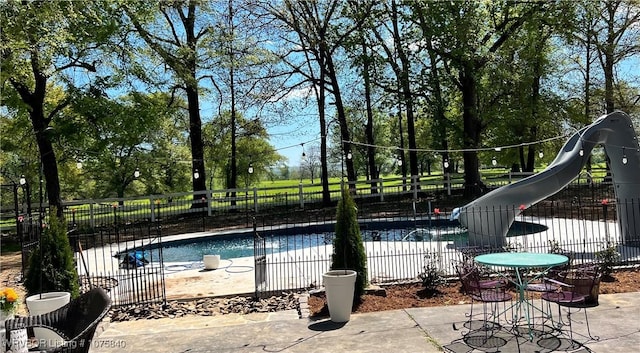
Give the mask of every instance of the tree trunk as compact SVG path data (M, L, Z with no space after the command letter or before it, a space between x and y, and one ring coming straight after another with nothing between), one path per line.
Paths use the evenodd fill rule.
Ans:
M480 177L479 168L479 162L476 150L480 143L480 137L482 126L477 109L477 85L474 74L475 69L473 65L465 64L460 73L460 79L463 102L463 147L468 150L463 152L464 170L464 179L465 183L464 196L470 198L479 196L484 192L485 186Z
M318 103L320 127L321 138L320 155L321 160L322 190L322 202L324 206L331 206L331 198L328 179L327 146L327 136L328 132L327 129L325 111L326 93L324 85L319 85L318 92ZM320 82L324 82L324 71L321 69L320 76Z
M413 98L410 79L410 61L406 53L401 44L401 38L398 26L398 15L396 2L392 0L392 18L394 38L396 45L396 51L402 65L398 77L402 91L402 100L404 101L406 109L407 133L409 152L409 159L410 175L418 177L418 165L416 148L413 103ZM412 182L412 188L415 186Z
M607 114L611 113L615 110L613 81L614 79L614 50L616 46L616 37L614 25L616 12L614 7L610 6L607 6L607 12L609 17L607 21L608 28L607 29L607 40L604 46L604 65L603 70L605 81L605 96L606 112Z
M445 114L445 103L443 102L441 85L437 67L437 58L436 53L432 49L430 40L427 45L432 70L430 70L431 74L431 86L433 98L432 102L435 107L433 136L435 141L440 141L440 147L443 151L443 161L449 158L448 152L447 127L447 122ZM429 165L429 175L431 175L430 164Z
M331 57L326 55L326 64L323 69L326 70L326 75L330 81L334 96L340 129L344 154L348 152L350 148L348 141L352 140L351 139L348 127L348 124L341 95L340 87L334 65ZM355 186L356 176L353 161L354 159L344 158L347 172L347 179L349 183L349 190L353 193L355 193Z
M204 161L204 151L202 139L202 135L201 120L199 110L199 100L197 87L186 86L186 91L188 103L188 108L190 127L190 141L192 156L192 171L191 175L193 188L193 191L201 191L206 190L206 173ZM198 201L207 195L195 195L194 193L193 199ZM198 170L199 178L195 179L193 173L196 170ZM198 204L202 205L202 203L193 203Z
M185 83L185 88L187 97L190 128L190 139L192 159L192 167L191 174L193 191L202 191L206 190L206 173L204 161L204 148L202 138L202 126L199 108L198 83L196 74L197 62L197 56L193 55L186 60L186 65L188 69L188 77ZM197 40L195 32L195 3L189 3L189 8L188 15L184 22L187 45L194 53L197 51ZM197 195L193 194L193 201L200 201L208 195L201 195ZM195 202L191 204L197 207L204 207L204 202ZM198 170L199 177L196 179L193 173Z
M56 207L58 217L63 217L63 213L60 184L56 156L51 141L47 135L46 130L49 124L49 119L45 117L44 110L44 104L48 78L44 73L40 72L36 65L32 65L34 80L34 89L32 93L27 87L18 82L12 80L10 81L18 93L25 104L30 107L29 115L39 151L40 165L46 184L46 190L48 197L49 207ZM32 52L32 61L38 62L37 52Z
M370 76L369 72L370 68L370 64L367 50L367 46L363 35L361 35L362 46L363 50L363 74L365 93L367 120L365 128L365 135L367 143L367 153L369 180L375 180L378 178L375 157L376 152L375 145L375 139L373 131L373 114L371 100L371 91ZM378 194L377 183L372 181L371 184L371 194Z
M44 176L49 207L56 207L56 215L61 218L63 217L63 209L62 204L58 170L57 161L52 145L44 130L40 130L36 135L37 142L40 152L42 172ZM45 118L36 118L40 120Z

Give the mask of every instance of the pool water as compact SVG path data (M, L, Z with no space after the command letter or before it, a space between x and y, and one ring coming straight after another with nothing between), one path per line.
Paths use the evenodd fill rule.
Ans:
M189 239L162 244L162 253L164 262L183 262L202 261L203 255L218 254L224 259L254 256L254 245L253 234L249 232L243 234L219 235L196 239ZM364 241L408 241L419 242L440 241L453 242L464 245L467 237L467 231L456 224L447 224L436 227L421 226L401 228L383 229L365 229L370 227L364 226L361 231ZM331 244L334 232L332 230L304 233L304 229L299 229L288 235L286 231L271 231L271 234L263 234L267 253L275 253ZM509 232L508 236L515 236L543 231L545 226L528 223L515 222ZM155 259L159 257L159 249L152 247L144 249L147 258Z

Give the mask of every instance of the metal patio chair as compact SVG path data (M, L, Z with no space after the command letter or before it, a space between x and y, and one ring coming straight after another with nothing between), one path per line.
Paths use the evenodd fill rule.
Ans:
M507 279L493 279L483 276L481 269L476 265L467 261L463 261L454 264L461 283L463 292L471 298L471 309L468 315L469 319L464 325L471 330L476 329L473 324L473 310L474 302L481 302L483 305L483 318L479 329L491 329L499 326L498 322L492 320L498 320L498 304L513 300L512 294L507 292Z
M548 304L550 319L557 329L562 330L563 326L568 326L570 339L573 340L573 314L579 311L583 311L586 325L588 338L595 340L600 338L591 334L588 320L587 307L587 301L590 293L600 277L599 266L591 264L583 264L581 265L573 266L568 270L561 273L558 279L547 278L546 280L552 284L560 288L556 291L542 293L541 299ZM550 306L551 303L555 303L558 308L557 315L554 319ZM575 284L576 279L579 279L586 284L586 290ZM563 307L566 312L566 318L563 318L562 311Z

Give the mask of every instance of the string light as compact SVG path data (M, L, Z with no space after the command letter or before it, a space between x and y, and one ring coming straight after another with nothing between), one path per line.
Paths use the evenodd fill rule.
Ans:
M625 150L625 147L623 147L622 150L623 151L622 164L625 165L629 162L628 161Z
M346 156L347 158L347 159L351 160L353 156L351 152L352 151L348 151Z
M199 174L199 170L196 168L194 171L193 175L194 179L199 179L200 175Z
M493 166L496 166L497 165L497 161L495 156L493 157L491 162Z
M372 147L382 149L393 149L411 152L423 152L446 153L476 152L489 151L501 151L505 149L524 147L531 145L539 144L559 139L566 138L567 134L536 141L524 143L494 147L475 148L465 149L449 149L445 150L439 149L406 148L400 148L396 146L389 146L370 144L354 141L342 140L343 143L348 143L365 147Z
M19 184L21 185L25 185L26 183L26 179L24 174L22 175L21 176L19 180Z
M76 168L78 169L82 169L83 165L82 161L80 160L78 160L76 164Z
M540 150L538 156L540 157L538 158L543 158L544 156L544 154L542 150Z
M253 174L254 170L252 163L249 163L248 169L248 173L251 174Z
M136 178L136 179L140 177L141 174L140 171L138 167L137 166L134 172L134 178Z
M449 168L449 163L448 159L445 159L443 165L445 169Z

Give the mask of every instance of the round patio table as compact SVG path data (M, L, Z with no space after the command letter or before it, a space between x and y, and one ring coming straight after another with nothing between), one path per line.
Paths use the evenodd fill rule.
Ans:
M486 265L493 266L497 266L517 269L522 268L549 268L565 264L568 262L568 257L560 254L543 253L523 252L514 253L512 252L504 252L502 253L495 253L479 255L474 258L475 262Z
M529 302L525 294L525 289L530 282L544 276L552 267L563 265L569 261L568 257L560 254L525 252L504 252L500 253L485 254L474 257L474 262L484 265L511 269L515 270L515 279L511 279L509 275L499 271L495 271L500 275L514 283L518 291L518 301L515 305L519 312L526 305L525 315L530 337L532 338L529 308L536 310L543 311ZM527 279L522 276L521 269L540 269L536 276Z

